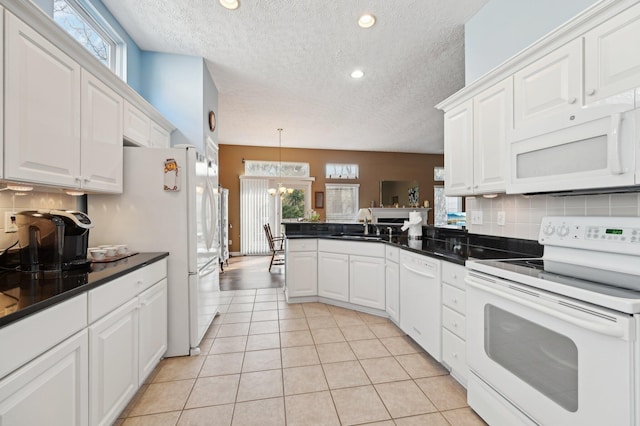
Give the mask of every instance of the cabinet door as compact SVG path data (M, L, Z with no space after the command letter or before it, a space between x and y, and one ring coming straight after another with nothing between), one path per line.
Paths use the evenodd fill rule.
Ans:
M0 381L0 425L39 425L82 426L88 424L88 346L87 331L82 331L61 343Z
M463 195L468 195L472 194L473 177L473 101L469 100L451 110L446 112L444 116L444 146L445 168L445 194L448 196Z
M123 185L123 135L122 131L123 99L111 89L84 69L82 73L81 100L81 132L82 136L81 159L82 188L86 189L117 193L121 193Z
M349 256L344 254L338 254L322 252L318 252L318 296L325 297L345 302L349 302Z
M138 302L137 297L89 327L90 353L89 392L90 397L89 406L90 425L108 425L112 423L126 406L128 402L135 394L138 388Z
M473 174L474 190L475 194L506 191L507 137L512 127L512 111L513 101L512 78L508 79L488 89L473 99L474 126L473 154L474 158Z
M350 255L349 260L349 299L350 303L382 310L386 310L385 297L385 259L379 258L362 256Z
M78 188L80 176L80 66L55 46L9 12L6 12L5 31L5 140L11 143L5 143L5 178L29 182Z
M150 132L150 125L151 121L147 115L136 107L125 101L124 104L124 114L123 135L125 139L138 145L145 146L149 146Z
M164 279L143 293L139 297L139 385L143 385L144 381L155 367L166 351L167 347L168 319L167 296L167 280Z
M514 138L517 140L537 135L568 126L572 121L583 102L582 91L582 39L576 39L514 74Z
M150 146L156 148L170 148L170 134L164 128L153 121L151 121L150 134Z
M318 296L318 282L317 253L313 251L311 252L288 252L286 256L286 271L285 275L287 292L287 297L297 297Z
M637 41L640 40L640 5L635 5L593 29L585 35L585 97L587 103L606 98L640 86L640 51L636 46Z
M399 267L397 263L393 262L387 262L386 265L385 277L386 285L386 311L389 316L394 322L399 323L400 319L399 288Z

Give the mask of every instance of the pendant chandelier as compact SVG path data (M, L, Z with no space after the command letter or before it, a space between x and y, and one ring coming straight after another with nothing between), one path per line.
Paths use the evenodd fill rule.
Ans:
M278 193L282 199L286 193L291 194L295 190L292 188L288 188L282 184L282 147L281 138L283 129L281 128L276 129L279 133L279 162L278 166L279 176L279 182L277 188L269 188L268 190L269 194L273 196Z

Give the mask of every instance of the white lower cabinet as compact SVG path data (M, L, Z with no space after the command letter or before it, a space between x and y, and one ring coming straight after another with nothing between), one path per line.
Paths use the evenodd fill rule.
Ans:
M387 260L385 267L386 291L386 311L392 321L399 323L400 321L400 286L399 267L398 263Z
M355 304L381 310L386 310L385 297L385 260L378 258L365 256L349 255L349 301Z
M466 270L464 266L443 261L442 268L442 341L442 362L449 367L453 376L462 384L466 384L468 375L468 368L466 360L466 285L464 281Z
M166 278L143 293L139 297L139 357L138 366L139 378L138 383L141 385L150 374L166 351L167 347L167 330L168 322L167 299L168 293Z
M317 251L317 239L289 239L286 243L285 268L285 289L287 298L298 297L313 297L318 295L318 279L317 266L318 262Z
M329 298L340 301L349 302L349 256L346 254L338 254L326 252L318 252L318 296Z
M89 327L90 349L90 425L111 424L135 394L138 388L138 300L134 299L124 305Z
M82 426L88 424L88 344L87 331L83 330L44 353L0 381L0 425L40 425L63 426Z
M405 252L400 255L400 328L414 340L434 358L439 361L441 360L441 288L440 261L426 256Z

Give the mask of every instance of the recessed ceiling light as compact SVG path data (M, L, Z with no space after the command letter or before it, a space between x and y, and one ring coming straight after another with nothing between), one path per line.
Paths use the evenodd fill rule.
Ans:
M237 9L239 6L239 0L219 0L220 4L224 7L228 9L233 10Z
M370 14L363 14L358 20L358 25L362 28L369 28L373 26L375 24L376 20L374 16Z
M355 79L359 79L363 77L364 76L364 72L362 70L356 69L358 70L354 70L351 74L351 77Z
M31 191L33 190L33 186L28 185L14 184L6 184L8 185L6 187L10 190L14 191L23 192Z
M81 196L85 195L85 192L81 191L73 190L65 190L65 193L70 196Z

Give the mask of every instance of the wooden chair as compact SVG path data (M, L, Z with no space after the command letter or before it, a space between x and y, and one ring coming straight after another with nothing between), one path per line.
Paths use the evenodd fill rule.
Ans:
M273 237L269 223L263 226L267 238L272 255L269 268L269 273L273 265L283 265L285 262L284 237Z

